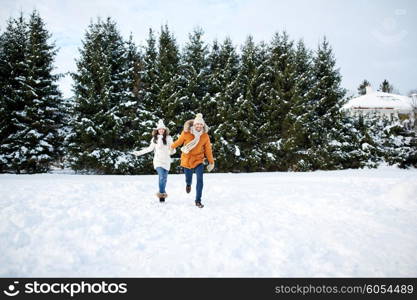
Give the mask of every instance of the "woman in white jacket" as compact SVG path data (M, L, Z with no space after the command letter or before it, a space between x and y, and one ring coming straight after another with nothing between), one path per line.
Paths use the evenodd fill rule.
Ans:
M170 169L171 159L170 155L174 154L176 150L172 150L170 146L172 145L173 141L172 137L169 134L169 130L164 126L163 120L159 120L157 126L152 133L152 138L148 147L144 148L139 151L133 151L132 154L138 156L154 151L153 163L154 167L157 172L159 176L159 192L155 195L159 198L160 202L164 202L168 196L165 189L166 188L167 180L168 173Z

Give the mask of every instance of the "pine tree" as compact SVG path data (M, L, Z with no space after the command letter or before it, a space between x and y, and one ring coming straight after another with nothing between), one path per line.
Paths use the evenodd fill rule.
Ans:
M288 128L283 138L281 143L284 155L282 165L284 169L296 171L306 171L310 169L305 156L306 151L311 147L308 137L309 133L308 129L311 125L308 118L309 114L313 108L310 105L310 93L314 82L313 80L312 55L311 51L307 49L303 41L301 39L297 44L294 56L295 72L295 79L294 93L290 103L290 109L285 117L284 122Z
M204 119L210 128L210 132L214 133L221 122L219 111L220 96L222 89L222 85L220 81L220 75L223 71L223 66L220 60L220 46L217 40L214 40L207 58L207 78L206 87L207 93L203 98L201 102L201 113L203 113ZM215 137L211 134L211 142L215 145Z
M381 128L378 132L379 136L378 137L380 142L379 146L380 148L381 158L386 162L391 165L398 165L404 168L413 152L415 153L415 149L413 149L413 140L415 137L415 132L405 129L398 118L396 117L389 119L386 117L382 117L379 121L379 127Z
M330 145L333 149L332 157L335 157L333 167L337 169L357 168L370 167L377 167L379 159L377 154L378 148L375 140L374 140L369 132L370 121L362 116L352 117L342 113L340 122L341 126L338 127L337 138L331 141Z
M342 168L375 167L382 163L386 163L391 165L396 164L401 167L406 167L412 165L414 152L413 151L413 138L415 138L414 132L405 130L397 118L390 119L385 116L373 113L351 117L349 122L344 121L344 127L339 132L344 134L345 139L339 139L339 149L343 150L340 161ZM353 123L353 127L349 126Z
M234 160L234 167L246 172L255 170L259 164L260 158L257 151L258 141L257 129L258 119L257 121L256 85L257 67L261 62L259 59L258 48L255 44L251 35L246 40L242 50L241 58L240 59L241 63L238 75L241 92L240 96L237 100L231 117L236 128L235 145L236 150Z
M338 68L336 70L336 61L333 54L332 49L325 37L323 41L319 46L313 60L313 71L314 83L310 95L310 102L311 112L307 118L311 125L309 129L309 138L312 147L309 150L309 158L312 169L334 169L339 164L337 155L332 155L338 151L337 147L339 138L338 134L343 126L341 121L343 117L343 113L341 109L344 103L343 98L346 92L341 86L341 76Z
M147 119L149 121L144 123L141 125L147 129L144 131L149 133L148 139L152 138L151 137L151 131L154 125L158 120L158 116L162 115L161 107L158 102L159 89L158 84L159 81L157 67L157 57L156 40L152 29L149 29L149 33L146 45L144 52L143 61L143 68L140 73L141 87L139 90L139 97L143 105L143 109L148 113Z
M179 76L180 54L174 35L170 32L168 26L166 25L161 28L158 46L158 53L156 67L158 78L157 84L159 88L159 91L157 99L157 103L160 107L161 114L157 117L164 119L166 126L174 132L178 132L182 128L181 105L180 101Z
M128 77L131 93L132 98L137 101L140 97L140 91L143 90L143 83L141 79L141 75L144 67L144 63L143 63L141 54L134 42L133 39L132 33L131 33L127 42L126 43L126 49L127 51L126 56L128 68Z
M139 105L137 114L140 121L139 127L142 131L142 133L134 145L137 150L148 146L152 136L152 131L158 121L159 117L163 115L161 106L158 102L158 98L160 89L158 85L159 80L159 76L157 68L157 56L158 56L155 36L153 30L149 29L148 37L144 49L143 57L141 58L142 64L140 68L139 75L140 82L138 90ZM140 156L137 159L143 173L151 173L153 166L152 160L150 160L148 156Z
M33 104L28 111L28 116L32 114L32 132L34 131L41 134L41 138L36 139L36 145L37 153L32 155L36 157L35 164L42 162L43 166L40 168L44 170L49 168L48 164L57 160L63 153L62 145L63 141L63 137L60 133L63 123L65 112L62 100L62 95L58 89L57 81L61 76L52 74L54 69L53 62L57 52L54 44L49 44L48 41L52 35L45 29L45 25L38 12L34 11L31 16L29 22L29 28L30 34L29 47L30 53L28 57L31 66L30 70L32 93L36 94ZM34 169L38 169L35 165Z
M128 54L125 43L117 29L115 23L109 18L105 21L98 20L96 24L90 24L83 43L83 47L80 51L81 56L77 63L77 72L73 74L74 81L75 103L74 112L75 116L72 126L72 133L69 146L72 167L76 170L83 170L109 174L135 173L137 165L135 158L126 153L134 147L137 136L134 130L135 125L133 121L138 108L138 102L134 100L134 95L132 91L132 84L129 71Z
M121 114L124 121L124 125L127 130L126 135L132 138L133 148L138 149L148 146L151 138L151 130L156 122L154 113L148 110L143 99L143 91L145 91L145 83L142 79L143 73L145 68L145 64L142 56L140 52L133 41L132 35L131 34L126 44L126 51L128 82L128 89L130 92L130 102L129 100L121 106ZM137 166L135 173L151 174L153 170L153 165L151 161L148 157L141 156L136 158L135 166Z
M63 112L62 125L61 130L60 128L60 133L63 138L62 144L63 152L57 163L61 168L69 168L72 166L68 160L70 156L69 153L69 138L72 134L72 129L71 125L75 116L73 115L75 102L73 96L70 97L64 98L62 99L60 111Z
M236 109L236 104L242 92L238 77L239 73L239 57L233 44L231 38L226 38L220 47L219 58L219 64L223 67L221 72L218 73L217 79L219 82L222 90L217 97L218 113L220 123L214 131L212 131L215 143L213 145L214 151L216 154L218 168L220 171L235 170L234 161L237 155L238 151L236 148L236 137L238 128L235 125L233 116Z
M266 117L267 119L267 126L263 127L263 135L268 137L267 141L263 146L263 151L267 152L269 160L266 166L268 170L285 170L288 168L287 164L288 160L286 151L282 146L283 138L287 140L289 130L291 125L287 115L295 101L296 93L296 79L295 52L293 47L293 43L286 32L275 34L269 46L269 50L270 54L268 58L269 62L268 77L271 82L272 89L269 92L267 105L269 113Z
M356 136L361 146L355 148L359 151L363 151L363 165L367 167L375 168L382 161L381 148L380 150L381 133L383 129L380 122L381 118L377 114L373 114L361 115L362 114L353 117L353 123L356 130ZM345 168L352 167L345 163Z
M1 135L2 145L1 149L3 163L1 169L17 172L43 172L48 171L50 167L63 153L61 128L64 115L61 96L56 83L60 75L52 75L54 58L56 54L55 45L48 42L51 36L46 29L43 21L37 11L33 11L27 24L22 15L16 20L9 21L8 27L2 38L2 68L1 72L2 114L8 113L9 116L4 115Z
M358 90L358 94L361 95L365 95L366 93L366 87L369 86L370 86L370 82L365 79L364 79L362 83L359 85Z
M158 115L162 115L162 111L157 111L160 107L157 102L159 92L158 85L157 60L157 55L156 42L154 34L152 29L149 29L149 33L146 46L144 51L143 64L143 69L141 72L141 80L143 88L139 90L139 94L141 99L144 106L144 109L152 114L153 118L151 121L157 122Z
M389 80L384 79L384 80L379 87L379 89L378 90L382 92L388 93L392 93L394 89L394 87L387 81Z
M189 35L189 42L187 43L183 52L182 59L181 69L183 84L181 95L181 108L183 116L180 120L184 121L195 116L194 115L199 112L205 114L206 112L204 102L207 101L208 93L208 86L207 86L209 67L207 46L202 39L203 33L202 28L196 28L193 33Z
M5 32L1 35L0 68L0 134L1 145L0 148L0 172L15 172L20 173L23 163L28 160L30 150L21 142L21 138L27 134L30 130L27 126L26 118L24 110L27 103L25 92L25 83L29 75L29 67L26 60L26 56L28 51L28 43L27 39L28 33L28 29L22 14L16 19L9 19Z
M408 148L406 154L404 158L398 165L402 168L407 168L412 167L417 168L417 134L415 130L411 130L407 132L407 139L408 137L407 144Z
M270 116L270 99L276 97L277 93L274 87L274 73L270 63L271 57L270 46L264 42L261 42L258 46L256 58L257 66L254 79L251 83L251 88L254 94L254 103L256 111L256 117L254 121L254 127L257 128L256 132L257 138L256 136L257 143L252 152L252 157L258 162L257 171L264 171L269 170L276 165L276 161L275 157L271 152L271 137L269 129L271 121Z

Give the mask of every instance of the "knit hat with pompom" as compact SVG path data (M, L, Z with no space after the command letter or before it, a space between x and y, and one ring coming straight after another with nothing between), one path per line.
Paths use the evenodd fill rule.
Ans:
M163 120L161 119L160 119L157 124L156 130L157 129L167 129L165 125L164 124Z
M203 120L203 115L200 113L198 113L195 118L193 124L195 124L199 123L205 125L204 118Z

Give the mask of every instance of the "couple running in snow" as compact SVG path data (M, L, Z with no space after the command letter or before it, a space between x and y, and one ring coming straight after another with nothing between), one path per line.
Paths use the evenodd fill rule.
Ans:
M210 140L208 133L208 127L204 122L202 114L198 113L194 120L189 120L184 124L184 128L178 140L174 142L162 120L159 120L157 126L152 133L152 138L149 146L139 151L132 151L134 155L139 156L154 151L153 165L158 174L159 180L159 191L156 195L160 200L160 202L164 202L167 197L166 188L168 173L170 169L171 160L170 155L175 154L175 148L181 145L181 165L184 171L186 184L186 192L190 194L193 174L196 173L197 179L195 205L200 208L204 207L201 201L203 186L204 159L207 158L209 164L206 169L210 172L214 169L214 162Z

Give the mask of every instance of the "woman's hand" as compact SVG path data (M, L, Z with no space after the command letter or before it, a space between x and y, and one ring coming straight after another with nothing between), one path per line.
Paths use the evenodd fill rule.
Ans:
M209 164L207 167L208 172L211 172L214 168L215 164L214 166L214 162L213 164Z
M139 151L134 151L130 152L130 153L136 156L140 156L140 155Z

